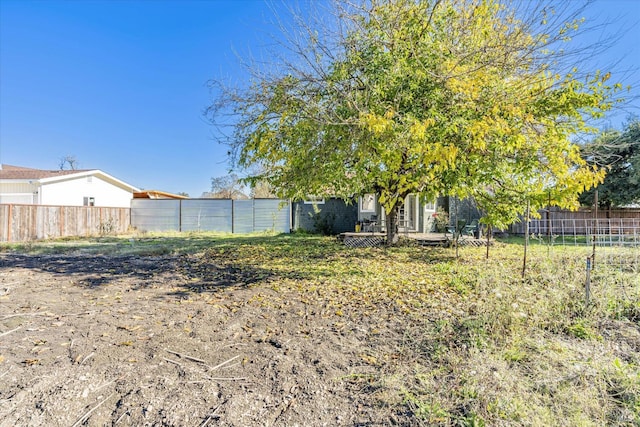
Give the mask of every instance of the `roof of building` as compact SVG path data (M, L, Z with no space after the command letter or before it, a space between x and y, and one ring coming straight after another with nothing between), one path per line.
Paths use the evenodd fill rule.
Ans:
M138 192L134 192L133 197L137 199L141 198L146 199L188 199L189 197L181 195L165 192L157 190L143 190Z
M116 185L134 192L139 190L139 189L100 170L96 169L68 170L43 170L4 164L0 164L0 180L23 180L21 181L33 180L42 185L51 183L67 179L74 179L86 176L99 176Z
M27 179L41 179L57 177L91 171L89 170L43 170L23 167L3 164L0 164L0 179L16 179L20 180Z

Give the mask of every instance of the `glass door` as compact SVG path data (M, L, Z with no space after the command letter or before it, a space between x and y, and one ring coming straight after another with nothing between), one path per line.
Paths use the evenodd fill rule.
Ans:
M418 203L416 195L408 195L405 201L399 212L399 230L403 232L413 232L417 231L418 219L418 215L417 211Z

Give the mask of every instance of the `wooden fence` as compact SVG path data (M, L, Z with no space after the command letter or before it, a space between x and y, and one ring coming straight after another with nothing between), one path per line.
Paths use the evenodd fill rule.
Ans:
M130 229L130 208L70 206L54 206L9 204L0 206L0 242L17 242L62 237L101 235L124 233Z

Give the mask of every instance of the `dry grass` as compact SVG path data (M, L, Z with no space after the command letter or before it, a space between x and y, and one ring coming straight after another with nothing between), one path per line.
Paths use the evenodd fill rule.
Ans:
M634 273L599 265L592 275L592 304L586 307L584 297L585 268L582 250L532 247L526 277L520 277L522 249L518 244L497 244L487 261L482 248L460 248L461 257L456 259L452 250L409 247L348 249L331 239L311 236L231 236L191 235L187 236L151 236L91 241L57 242L31 245L31 251L92 251L96 253L181 254L189 261L189 273L205 279L211 265L233 268L243 279L261 287L249 303L265 307L293 306L312 317L332 318L337 331L347 325L366 325L372 345L370 352L361 354L361 361L372 369L337 379L346 382L410 424L430 426L554 426L640 426L640 278ZM394 330L392 336L377 337L377 329Z

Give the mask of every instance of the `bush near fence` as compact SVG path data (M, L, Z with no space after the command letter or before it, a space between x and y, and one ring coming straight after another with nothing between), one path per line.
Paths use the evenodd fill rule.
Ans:
M59 206L4 204L0 206L0 242L16 242L63 237L119 234L127 232L130 228L130 208L70 206Z

